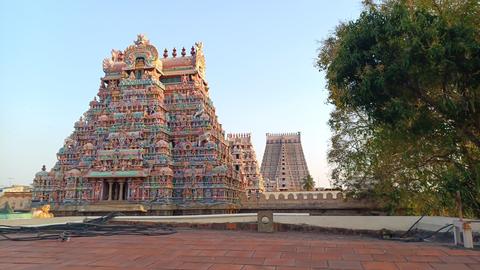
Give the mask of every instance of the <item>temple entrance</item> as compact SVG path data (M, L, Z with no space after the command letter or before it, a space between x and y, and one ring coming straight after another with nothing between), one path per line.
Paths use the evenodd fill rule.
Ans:
M103 189L102 200L107 201L121 201L126 199L127 197L128 183L124 180L126 179L109 179L103 181Z

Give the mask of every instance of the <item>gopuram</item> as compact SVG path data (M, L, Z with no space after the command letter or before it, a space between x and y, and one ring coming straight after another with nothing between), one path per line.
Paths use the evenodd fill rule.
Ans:
M239 196L245 192L247 183L234 168L228 141L217 118L213 104L209 97L209 89L205 74L205 59L202 49L202 43L196 43L189 52L183 47L178 54L175 47L170 56L166 48L160 57L157 50L144 35L138 35L137 40L124 51L112 50L112 56L102 61L105 74L101 79L98 94L90 103L89 110L74 124L74 130L57 153L58 161L48 173L45 167L35 175L32 204L36 207L50 203L54 212L62 215L116 211L138 211L152 214L225 213L237 212Z
M227 134L227 138L230 143L230 147L233 157L235 170L240 172L241 176L245 178L247 184L246 189L246 196L257 195L265 191L264 185L263 178L260 172L259 166L256 158L256 154L251 140L251 133L239 133L237 134Z
M266 145L261 167L261 173L265 180L267 191L302 191L302 180L309 174L307 164L305 159L301 142L301 136L300 132L295 133L280 133L278 134L266 133Z

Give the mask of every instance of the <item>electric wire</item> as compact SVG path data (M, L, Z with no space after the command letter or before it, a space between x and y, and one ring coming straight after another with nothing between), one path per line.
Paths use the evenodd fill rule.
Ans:
M411 230L424 218L424 215L423 215L415 222L414 222L406 232L400 236L401 238L405 237L410 234Z
M111 212L110 214L94 219L85 221L81 223L71 223L47 225L31 227L25 226L8 226L0 225L0 241L23 241L50 240L54 239L66 241L73 237L90 237L105 236L128 235L157 236L175 234L177 231L170 227L160 224L145 225L143 224L112 224L108 222L120 214Z

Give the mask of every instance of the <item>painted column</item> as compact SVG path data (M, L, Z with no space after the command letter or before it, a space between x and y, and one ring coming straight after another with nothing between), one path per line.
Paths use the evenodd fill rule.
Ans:
M111 201L112 199L112 191L113 185L112 180L108 180L109 186L108 201Z
M131 189L130 191L131 183L131 178L128 178L127 183L126 190L127 188L127 197L126 199L127 201L130 200L131 196Z
M118 200L122 201L123 199L124 182L124 180L120 180L119 184L120 186L119 191L119 195Z

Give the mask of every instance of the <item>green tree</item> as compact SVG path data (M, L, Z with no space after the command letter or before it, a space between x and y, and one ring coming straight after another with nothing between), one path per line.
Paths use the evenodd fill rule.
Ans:
M302 181L302 188L307 191L313 191L315 186L315 184L314 179L310 176L312 175L307 175Z
M10 214L14 212L13 208L10 205L8 201L7 201L4 206L0 209L0 213L3 214Z
M466 214L472 216L480 216L480 30L480 3L471 0L415 1L386 1L379 5L367 4L359 19L338 25L333 35L325 40L319 54L318 63L320 69L326 71L329 100L335 107L329 122L333 132L331 149L328 158L334 166L332 176L335 185L344 187L358 196L373 196L385 202L392 212L405 211L409 213L444 214L454 214L454 195L457 189L461 192Z

